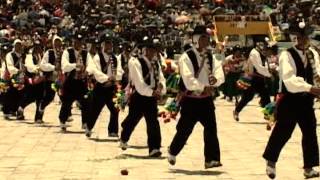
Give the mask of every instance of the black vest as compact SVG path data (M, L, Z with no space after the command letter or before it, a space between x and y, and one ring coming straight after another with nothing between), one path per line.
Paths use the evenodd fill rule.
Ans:
M75 50L73 48L69 48L68 50L67 48L67 51L69 55L69 62L72 63L76 63L77 60L76 59ZM76 74L76 70L75 69L73 70L72 71L67 74L69 74L68 77L70 78L74 78Z
M81 56L84 66L86 66L86 64L88 52L87 50L82 50L81 52Z
M293 48L291 48L287 50L291 55L294 61L296 68L297 71L296 76L304 78L306 82L313 85L313 71L310 62L308 61L306 68L305 68L302 60L300 56L297 51ZM284 83L282 81L282 93L287 94L293 94L288 91ZM294 93L297 95L301 95L306 93Z
M125 72L125 74L128 73L128 61L122 53L121 55L121 62L122 68Z
M55 65L56 61L56 59L55 54L53 49L50 49L48 52L48 60L50 64Z
M186 52L188 56L191 61L194 71L194 73L197 73L198 72L200 67L199 66L196 55L194 51L195 50L188 50L190 51L186 51ZM213 68L213 58L212 54L208 52L208 58L209 62L208 60L209 67L212 72ZM187 90L185 85L183 81L183 79L181 76L179 83L179 87L180 91L185 91Z
M11 55L13 59L14 68L15 67L18 69L20 69L19 57L15 54L17 53L12 52Z
M147 64L143 58L139 57L138 60L140 62L142 70L142 75L144 80L147 85L151 85L151 78L150 73L149 75L150 70Z
M100 61L101 71L106 74L108 73L107 70L108 72L107 64L106 60L102 52L100 52L98 53ZM110 63L109 61L111 60L113 65L114 65L114 68L118 67L117 66L117 60L115 55L113 54L112 54L110 59L107 61Z

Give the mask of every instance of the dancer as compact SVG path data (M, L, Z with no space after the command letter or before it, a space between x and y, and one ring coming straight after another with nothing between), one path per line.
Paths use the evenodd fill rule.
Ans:
M148 142L149 152L149 157L160 157L162 153L160 150L161 144L161 136L160 127L158 119L157 99L162 95L166 93L166 83L165 79L161 70L160 61L157 55L157 51L160 42L158 38L144 37L143 50L143 55L136 58L130 59L129 64L129 77L131 84L134 89L134 93L130 97L129 109L129 113L121 125L123 129L122 129L120 141L120 147L124 150L126 150L128 146L127 144L134 129L139 122L142 117L144 117L146 121L147 129Z
M279 59L280 62L279 71L280 82L282 83L280 88L281 96L277 103L276 115L275 117L277 121L271 135L263 156L267 162L266 173L272 179L276 177L276 166L281 150L290 138L295 127L298 123L302 133L302 144L304 167L304 176L307 178L319 177L319 173L312 168L319 165L319 148L317 140L316 122L316 118L313 106L314 102L314 97L320 95L320 78L318 68L320 66L319 61L319 55L314 48L310 46L308 35L312 33L310 25L305 18L307 16L297 16L291 24L289 29L290 33L297 36L297 41L296 45L288 49L282 53Z
M213 101L213 94L214 88L219 86L225 81L223 70L221 64L212 53L209 48L209 40L210 38L206 31L206 26L198 26L194 28L193 37L193 41L196 47L192 47L185 51L179 60L180 73L183 81L182 89L184 92L181 102L181 116L177 125L177 131L168 149L168 160L171 165L175 165L176 161L176 157L181 151L189 137L195 125L199 121L204 127L204 142L205 168L211 168L221 166L220 157L220 151L218 138L215 111L215 107Z

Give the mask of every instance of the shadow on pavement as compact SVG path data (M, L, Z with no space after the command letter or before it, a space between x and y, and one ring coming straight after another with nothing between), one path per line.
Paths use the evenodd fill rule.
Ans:
M174 169L170 169L170 173L178 174L191 175L196 175L211 176L220 175L226 172L219 171L215 171L201 170L190 170Z
M64 134L84 134L84 131L70 131L66 130L68 131L64 132Z
M148 146L137 146L133 145L132 147L130 144L129 148L135 149L139 149L137 150L142 149L148 149Z
M265 125L268 123L266 122L243 122L239 121L241 122L237 122L241 124L246 124L259 125Z
M160 157L156 158L154 157L150 157L146 155L139 155L125 154L121 154L123 155L116 156L115 159L166 159L166 157Z
M97 142L117 142L120 140L116 139L106 139L94 138L90 138L90 140Z

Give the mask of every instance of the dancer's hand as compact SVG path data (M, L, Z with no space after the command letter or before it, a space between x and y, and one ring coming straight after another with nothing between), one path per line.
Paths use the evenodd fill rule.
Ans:
M316 96L320 96L320 88L314 87L313 86L310 90L310 93Z

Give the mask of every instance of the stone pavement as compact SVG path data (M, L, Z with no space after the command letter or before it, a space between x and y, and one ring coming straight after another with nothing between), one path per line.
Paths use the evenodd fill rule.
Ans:
M145 122L142 120L134 132L129 143L131 147L126 151L120 151L117 140L107 138L106 129L108 113L106 108L100 117L91 140L85 137L80 127L80 119L79 112L75 107L73 113L74 121L70 123L69 133L65 134L59 133L58 113L60 107L56 102L51 104L46 111L44 119L47 123L40 127L33 124L34 104L25 109L26 121L4 121L2 115L0 121L0 180L10 179L20 179L24 180L39 179L48 180L55 179L70 180L99 179L103 180L116 179L193 179L193 180L203 178L207 179L260 180L267 179L265 172L265 162L261 157L271 131L266 131L266 126L256 100L241 113L239 123L235 122L232 117L233 104L219 99L216 103L216 109L223 167L205 171L204 166L202 128L199 123L194 130L186 146L178 157L176 167L169 166L166 159L147 159L148 150L146 144L146 135ZM303 179L302 171L301 134L299 129L297 128L288 144L282 152L277 170L278 179L285 180L296 180ZM161 121L163 156L166 157L166 150L175 132L175 122L165 124ZM120 173L121 169L128 169L129 175L124 177ZM120 118L120 122L125 117L126 113L122 112Z

